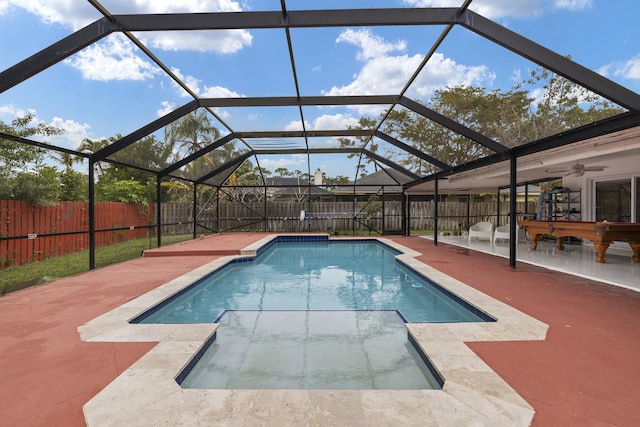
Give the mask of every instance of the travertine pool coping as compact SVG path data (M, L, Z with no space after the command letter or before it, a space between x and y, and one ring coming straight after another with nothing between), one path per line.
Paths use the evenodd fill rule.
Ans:
M208 390L182 388L174 379L217 328L218 324L129 324L131 319L200 278L238 257L255 256L257 250L278 236L272 234L243 249L241 255L222 257L177 278L90 321L78 328L82 340L93 342L159 342L156 346L83 406L88 426L187 425L390 425L410 424L449 426L453 425L526 426L532 422L534 409L466 346L464 342L485 341L516 341L545 340L547 325L415 259L420 254L388 239L377 239L403 253L396 257L407 265L495 318L497 322L440 324L412 323L406 324L408 330L445 380L442 390Z

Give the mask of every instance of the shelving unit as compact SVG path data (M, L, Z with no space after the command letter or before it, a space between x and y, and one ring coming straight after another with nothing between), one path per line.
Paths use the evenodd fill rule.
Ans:
M575 191L564 189L555 189L547 192L541 193L541 197L538 210L538 220L552 221L554 220L577 221L581 221L581 195L580 191Z
M574 221L581 221L581 195L580 191L568 190L561 193L561 200L556 202L557 208L561 210L562 218L563 220Z
M565 188L561 188L541 193L538 209L537 219L544 221L581 221L581 195L580 191L573 191ZM569 244L582 242L579 238L569 237L564 242Z

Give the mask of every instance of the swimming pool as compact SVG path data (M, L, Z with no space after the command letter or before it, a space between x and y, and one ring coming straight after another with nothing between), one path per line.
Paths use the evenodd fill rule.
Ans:
M398 251L373 239L345 240L309 239L280 236L258 250L256 257L239 257L217 269L133 319L131 323L219 323L218 330L175 378L183 388L242 389L358 389L393 390L440 389L445 382L428 358L408 333L403 322L493 322L493 318L413 270L396 259Z
M259 251L257 256L235 260L192 284L134 319L132 323L212 323L226 310L397 310L405 321L414 323L429 322L475 322L494 321L491 317L396 260L397 251L375 240L343 240L293 241L292 236L281 236Z
M217 257L209 262L200 257L194 270L175 275L167 282L77 327L83 342L107 342L158 343L85 405L85 416L90 423L127 425L142 418L149 424L166 424L168 419L175 424L202 423L255 423L277 425L288 422L302 424L386 424L430 422L468 424L469 420L486 425L529 425L535 411L465 344L471 342L528 341L545 340L547 325L433 268L422 254L414 250L422 244L421 238L379 239L381 242L402 252L398 260L494 317L494 322L466 322L443 324L394 322L405 337L401 347L410 347L409 339L424 352L446 382L443 387L432 390L399 389L377 390L368 385L357 389L293 389L281 384L276 388L224 388L220 385L198 389L185 388L184 376L197 369L192 365L202 362L201 353L212 350L218 340L226 348L226 315L238 313L229 311L215 323L189 324L132 324L132 319L228 263L231 257ZM273 334L267 339L257 340L252 328L244 328L245 333L251 331L251 339L246 342L259 344L254 354L246 353L247 366L257 358L288 362ZM347 312L286 311L275 313L281 320L268 323L294 327L304 323L297 315L327 314L330 318L317 324L358 325L337 316ZM275 235L255 235L236 245L243 254L252 256L274 239ZM205 242L213 249L225 247L233 236L223 235L196 242L198 248ZM183 256L156 259L154 264L160 268L182 268ZM336 348L330 355L337 358L344 354L338 341L330 346L318 341L319 348ZM386 352L385 347L369 346L365 340L363 347L372 350L369 354L380 355ZM297 351L311 356L323 354L310 345ZM264 310L259 313L256 332L262 328L262 320L272 313ZM187 253L193 248L187 244L175 248ZM311 338L315 341L319 328L310 328ZM393 387L392 382L385 378L383 386ZM277 379L263 369L264 376ZM329 359L329 367L336 359Z

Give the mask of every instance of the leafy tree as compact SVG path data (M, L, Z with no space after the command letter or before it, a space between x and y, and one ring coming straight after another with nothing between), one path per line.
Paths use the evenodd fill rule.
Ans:
M153 174L124 166L116 165L109 165L109 167L104 168L103 172L99 177L96 184L96 198L102 201L122 201L127 198L121 194L124 189L129 188L133 189L132 199L139 200L131 203L139 203L148 202L156 200L156 180ZM138 185L132 186L131 182L136 182ZM110 194L116 197L112 199L109 199Z
M192 185L186 185L189 184L185 181L175 179L170 179L170 180L161 182L161 186L163 189L166 196L163 200L164 201L185 202L191 200L192 192Z
M89 138L85 138L77 149L77 151L84 153L91 154L95 153L113 143L119 139L119 135L108 138L103 138L99 140L93 140ZM103 174L103 168L102 163L98 162L96 165L99 174ZM84 158L79 158L78 161L80 162L84 161Z
M123 164L109 164L103 168L99 179L103 184L134 180L141 184L145 189L145 201L154 201L157 199L155 175L145 170L156 171L164 169L170 164L172 155L172 147L158 140L154 135L150 135L143 138L114 153L109 159ZM109 139L114 142L122 138L118 133L116 136ZM134 165L146 170L124 166L127 164Z
M339 175L335 177L327 177L327 176L323 174L323 185L330 189L333 189L340 185L347 185L351 183L350 179L349 178L345 176Z
M541 95L535 104L532 104L531 119L531 133L527 142L539 139L622 113L623 109L594 93L546 69L539 68L530 72L530 78L515 87L528 87L541 90Z
M86 201L88 198L88 177L87 175L69 168L59 172L58 178L60 186L60 191L59 200L64 201Z
M178 153L177 158L183 158L195 153L210 145L220 138L220 131L212 124L211 119L206 110L202 109L186 115L177 120L166 127L164 133L165 142ZM233 158L237 153L234 142L230 142L200 157L183 170L183 176L188 179L196 179L224 164Z
M115 137L105 138L98 140L93 140L89 138L85 138L80 145L77 150L82 153L93 154L104 148L118 139L116 135Z
M487 92L486 88L470 87L454 87L437 91L426 106L461 124L482 134L508 147L517 146L607 117L621 113L621 109L562 77L543 69L535 69L528 80L518 84L508 91L495 90ZM407 109L393 110L385 124L385 132L452 166L467 162L490 155L493 151ZM437 171L435 167L414 156L403 156L399 162L420 175ZM534 92L541 94L536 100L533 96ZM392 159L396 153L385 153Z
M111 164L107 162L98 163L98 186L101 191L100 195L103 199L111 195L117 198L112 201L127 199L120 194L128 185L119 182L135 180L144 188L144 201L156 201L156 183L154 174L141 169L153 170L161 170L169 165L173 154L171 146L157 140L154 134L143 138L114 153L108 158L121 164ZM95 140L85 138L77 151L88 153L94 153L123 138L119 133L111 137ZM140 200L140 196L136 193L131 197L136 200ZM140 169L126 166L126 164L137 165ZM135 186L134 190L139 192L139 187Z
M367 144L365 148L369 151L376 153L379 148L379 144L375 144L374 140L369 141L369 137L346 138L342 137L337 139L339 144L340 148L358 148L363 147ZM377 125L377 120L364 116L359 119L358 125L347 127L350 129L374 129ZM365 156L363 159L364 166L361 168L364 172L366 165L373 164L375 172L377 170L377 164L372 159ZM351 158L361 155L357 153L349 153L346 158Z
M250 200L261 200L264 196L264 192L262 188L255 186L261 183L260 169L257 167L253 167L252 163L246 160L229 178L227 182L228 186L225 190L234 198L242 202L246 202Z
M158 171L163 169L170 165L174 153L171 145L159 140L153 135L149 135L137 141L118 151L108 158L126 164L131 164L149 170ZM121 139L121 135L117 134L115 140ZM135 173L133 167L129 173ZM143 175L146 172L142 171Z
M531 103L534 99L528 97L526 92L521 90L511 90L505 93L498 90L487 92L485 88L469 87L455 87L436 92L432 102L435 110L459 123L507 146L520 145L530 137L522 128L527 129L526 122L529 117ZM488 151L480 147L476 148L470 147L473 154L486 155ZM467 144L460 144L465 148L469 148Z
M24 171L31 164L37 161L38 157L41 156L37 147L21 143L6 139L0 139L0 177L6 179L10 178L20 171ZM60 130L40 124L34 126L29 124L36 118L33 114L27 114L26 116L14 119L10 124L6 124L0 120L0 132L16 136L25 137L29 137L38 134L45 135L60 134Z
M105 182L101 180L96 183L96 199L99 201L111 201L127 203L148 203L148 198L145 186L139 182L133 179L122 180L111 182Z
M50 175L52 171L45 169L44 162L46 150L39 147L0 138L0 198L29 200L39 204L44 204L56 199L55 192L46 190L49 186L45 181L46 177ZM16 136L28 138L35 136L49 136L62 134L63 130L54 127L43 123L34 123L35 117L34 113L29 113L24 116L15 119L9 124L0 121L0 132Z
M212 159L212 164L216 167L223 165L231 160L239 154L234 142L228 142L221 147L220 147L212 151L207 155Z
M175 147L177 144L177 150L188 155L196 152L219 139L220 135L219 130L211 124L210 116L202 109L185 115L165 128L164 137L166 142Z
M312 177L313 176L306 172L303 172L297 170L295 171L295 175L300 181L304 181L308 182L311 181Z
M277 176L284 177L290 177L294 175L293 173L286 168L284 167L278 167L280 168L276 168L275 171L274 171ZM296 171L299 172L301 171Z
M261 176L267 177L271 176L273 173L273 172L265 168L261 167L257 167L256 170L257 173L263 175Z
M463 125L499 142L507 141L510 146L514 136L522 133L521 124L526 122L529 111L530 99L521 91L512 91L504 93L497 90L487 93L484 88L464 87L455 87L437 91L434 95L428 107ZM444 127L425 117L407 109L392 110L385 125L385 132L446 163L453 166L492 154L492 150ZM437 171L436 167L415 156L404 156L398 161L420 175Z
M62 152L62 151L50 156L55 160L61 164L66 170L70 170L73 166L78 160L82 161L82 158L79 159L75 156L67 152Z
M209 116L205 110L198 110L184 116L167 126L164 131L164 138L167 145L173 148L179 153L177 157L182 158L195 153L217 140L220 136L218 129L213 126ZM195 179L205 173L213 164L212 158L207 154L192 162L190 168L186 170L185 177L191 179Z
M46 205L50 204L54 201L60 200L60 180L56 167L48 166L42 166L37 173L29 171L20 172L12 181L12 198L18 200L28 200L37 205Z

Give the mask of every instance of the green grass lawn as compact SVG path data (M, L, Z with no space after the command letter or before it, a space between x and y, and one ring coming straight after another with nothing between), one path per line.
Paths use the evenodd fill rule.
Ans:
M89 271L89 251L87 250L62 256L49 258L44 260L32 262L18 266L11 266L0 271L0 294L4 294L6 290L15 290L20 289L22 284L26 286L33 284L43 277L54 279L65 277L84 272ZM95 260L96 268L102 267L140 257L143 250L157 247L155 238L142 238L121 243L96 248ZM163 236L162 241L163 246L191 239L191 235L180 235L176 236Z

